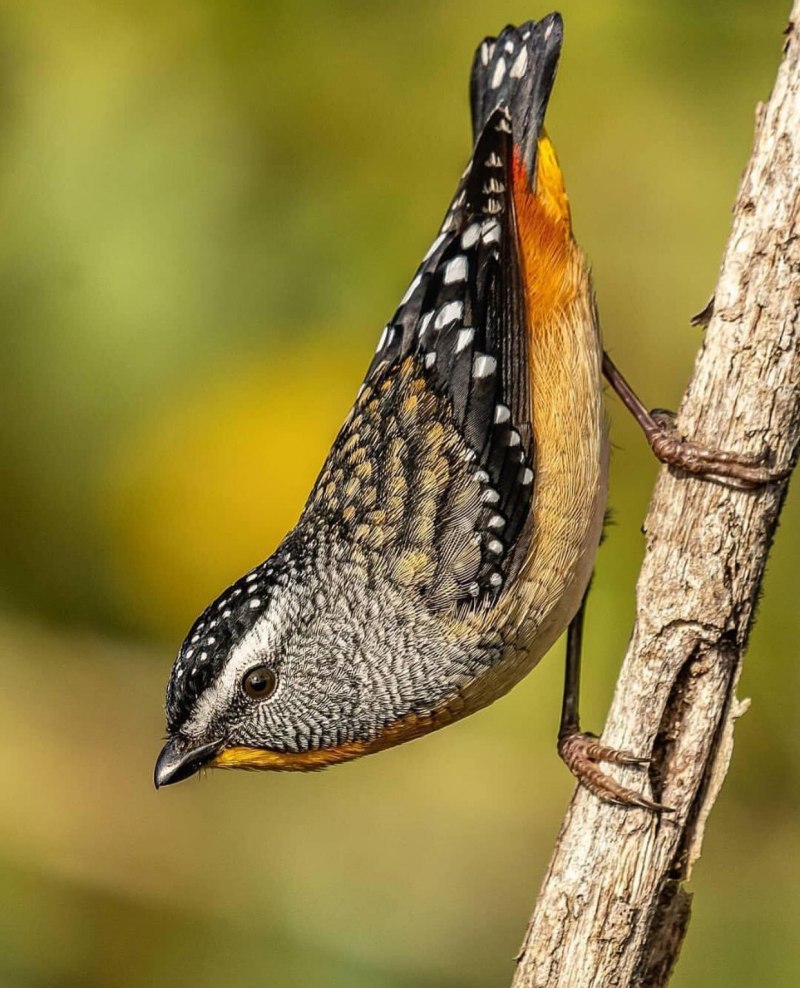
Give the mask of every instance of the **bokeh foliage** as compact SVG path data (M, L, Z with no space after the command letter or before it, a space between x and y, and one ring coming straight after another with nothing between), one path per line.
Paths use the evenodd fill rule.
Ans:
M311 778L224 774L155 795L149 779L162 727L161 696L174 649L194 614L224 585L266 555L293 522L359 382L376 339L443 212L468 150L467 73L472 48L484 34L544 10L518 1L317 2L28 0L0 4L0 301L6 346L0 401L0 603L0 760L0 983L4 986L341 986L345 988L478 988L505 983L571 784L553 753L561 671L556 654L502 703L439 736ZM712 290L739 175L749 151L755 100L767 97L777 63L788 2L564 0L567 43L549 122L568 180L578 236L592 257L608 346L651 404L676 405L702 336L687 323ZM694 921L674 985L797 985L799 672L796 591L800 507L790 495L768 576L742 691L756 702L740 724L735 762L698 867ZM634 428L610 401L615 443L611 498L616 521L601 552L588 629L585 722L599 727L630 627L644 513L656 469Z

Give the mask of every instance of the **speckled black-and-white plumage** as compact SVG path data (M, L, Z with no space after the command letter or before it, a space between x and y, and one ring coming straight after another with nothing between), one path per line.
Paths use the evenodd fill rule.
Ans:
M270 606L274 597L296 575L290 559L276 555L258 566L224 591L198 618L188 633L174 665L166 696L167 727L170 732L177 731L190 715L199 697L218 675L224 666L233 646L245 636L263 616Z
M466 469L483 478L485 510L473 529L482 534L483 577L479 582L480 592L498 589L530 507L534 475L525 322L513 212L510 200L512 143L508 110L496 107L482 126L471 160L429 255L424 259L398 309L384 330L365 382L373 388L398 378L405 357L413 360L426 387L444 401L436 406L442 422L459 433L465 444ZM445 524L438 530L444 539L448 537Z
M531 377L530 341L513 183L515 153L531 177L535 175L537 143L560 49L561 19L554 15L486 40L476 52L471 80L474 150L437 235L392 318L387 322L351 413L336 440L299 522L272 557L223 593L193 626L178 656L167 693L168 726L178 761L194 746L225 764L218 751L246 749L251 753L226 763L284 768L311 767L363 753L415 735L444 711L454 720L460 700L516 646L503 599L513 591L523 562L528 565L536 534L533 517L539 467L533 422L536 386ZM271 669L276 685L268 699L256 702L242 693L242 677L261 664ZM292 760L290 754L331 754L327 760ZM496 686L472 706L488 702L501 688Z

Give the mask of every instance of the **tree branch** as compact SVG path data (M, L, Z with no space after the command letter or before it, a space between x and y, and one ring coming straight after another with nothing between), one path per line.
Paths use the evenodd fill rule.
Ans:
M749 492L661 469L646 523L647 548L637 590L637 618L603 737L613 747L655 753L649 776L657 797L677 812L661 817L604 803L579 787L570 803L518 961L513 988L582 988L586 986L666 986L689 922L690 896L682 887L700 853L706 820L726 774L732 753L734 722L746 706L736 701L735 692L767 556L785 494L785 482ZM800 251L798 209L800 186L800 0L795 0L775 87L768 105L758 109L755 146L735 203L733 224L711 310L704 313L708 330L677 420L680 433L714 447L754 453L769 449L775 465L791 462L800 438ZM626 786L641 786L641 771L618 770Z

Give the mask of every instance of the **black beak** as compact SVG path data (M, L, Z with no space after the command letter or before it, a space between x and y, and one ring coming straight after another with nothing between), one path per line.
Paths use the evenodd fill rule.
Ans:
M181 781L193 775L219 752L223 746L222 740L199 744L177 735L168 740L157 758L154 774L154 782L156 789Z

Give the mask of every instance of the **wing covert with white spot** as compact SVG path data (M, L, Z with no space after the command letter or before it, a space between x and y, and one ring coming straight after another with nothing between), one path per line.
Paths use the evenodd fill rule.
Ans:
M482 563L474 573L463 562L454 564L456 573L470 572L470 579L449 587L443 598L476 600L497 593L505 583L514 550L530 512L533 493L534 450L532 440L528 342L511 183L513 147L508 111L500 105L489 115L436 240L417 271L394 316L382 332L364 387L373 401L380 395L381 409L369 441L379 458L391 442L389 420L408 398L411 385L434 397L424 405L429 418L413 423L423 441L436 421L453 431L458 448L447 452L458 460L458 469L485 485L470 527L449 524L438 514L436 525L445 544L444 555L457 555L454 532L464 541L477 540ZM412 472L405 480L411 490L417 481ZM348 425L336 445L348 443ZM476 555L465 547L463 557ZM391 391L397 390L392 406Z

